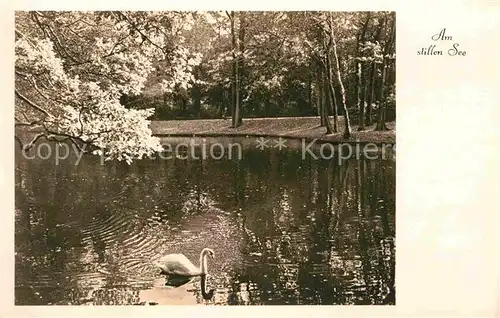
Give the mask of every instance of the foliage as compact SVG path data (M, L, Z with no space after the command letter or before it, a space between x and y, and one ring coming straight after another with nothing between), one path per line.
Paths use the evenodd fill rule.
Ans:
M43 133L36 137L54 140L69 139L83 148L88 145L108 158L130 161L161 149L158 139L152 136L148 119L220 118L231 114L231 89L233 74L233 55L238 58L241 112L244 117L277 116L307 116L317 114L321 100L327 92L319 87L319 79L326 70L325 58L330 55L332 70L341 74L330 79L338 101L346 100L346 110L339 108L339 114L344 114L347 109L356 111L356 63L362 61L366 79L373 67L375 76L367 81L379 91L382 63L386 61L390 72L383 97L375 96L371 103L377 105L394 91L394 46L391 42L391 27L395 21L393 15L386 12L336 12L236 12L235 27L239 43L237 52L232 50L230 20L226 12L34 12L16 12L16 126L35 126ZM337 69L331 46L332 38L336 43ZM358 36L365 26L367 30L363 41ZM33 146L32 142L21 146L26 150Z
M336 37L342 81L346 87L348 108L355 107L354 87L355 83L355 63L358 58L356 36L365 21L365 12L244 12L244 22L237 21L237 29L244 29L243 50L233 53L231 45L230 22L226 12L199 12L193 15L195 22L193 27L186 35L186 45L191 52L196 52L200 59L190 83L199 88L201 96L197 97L191 89L175 88L174 93L154 103L159 119L186 118L208 118L228 116L231 102L232 55L236 54L242 63L240 67L240 91L243 115L247 117L274 116L295 116L314 115L317 108L317 96L320 92L315 79L318 75L318 70L323 67L321 60L325 57L324 39L329 27L328 23L330 16ZM386 12L375 12L370 17L367 30L366 41L360 43L361 60L366 63L374 62L378 64L382 63L383 49L389 35L384 28L381 41L376 41L375 36L380 25L381 18L387 16ZM339 94L338 87L339 83L335 80L333 84ZM199 98L201 106L196 107L196 103ZM376 76L382 76L379 70Z
M167 92L172 86L188 87L192 68L197 62L182 45L182 37L178 32L187 26L190 20L175 13L113 12L19 12L16 16L15 70L16 74L16 126L37 126L44 132L36 138L44 137L56 141L58 136L68 138L83 147L87 144L98 148L93 152L104 154L106 158L130 161L134 158L139 158L161 149L158 138L152 137L147 120L153 113L152 109L127 109L119 102L122 95L140 95L157 64L169 69L162 81L162 88ZM33 143L23 146L27 150Z

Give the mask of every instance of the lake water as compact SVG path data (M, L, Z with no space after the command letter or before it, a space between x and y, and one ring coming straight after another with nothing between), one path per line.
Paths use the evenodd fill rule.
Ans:
M97 156L84 156L77 166L75 155L56 164L55 157L27 159L16 152L15 221L15 299L17 305L85 305L154 304L280 305L285 304L395 304L395 159L315 160L309 156L303 157L300 149L267 149L262 151L248 145L243 149L242 158L141 160L129 165L123 162L106 162L103 166ZM198 266L200 250L206 246L215 250L215 259L210 259L208 265L208 287L216 289L215 296L209 301L202 298L199 279L177 288L166 287L162 276L151 262L166 254L183 253Z

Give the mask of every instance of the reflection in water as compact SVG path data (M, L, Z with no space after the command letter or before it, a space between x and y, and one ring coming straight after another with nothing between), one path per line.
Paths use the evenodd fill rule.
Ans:
M215 291L215 289L207 289L207 275L205 274L203 275L201 275L201 288L200 286L202 297L206 300L210 300L213 298Z
M302 160L300 151L262 151L246 149L241 160L143 160L131 164L112 162L100 166L99 158L87 156L76 166L72 158L55 165L54 160L27 160L16 154L16 304L72 304L76 305L157 304L373 304L394 303L395 243L395 162L391 160L345 160L340 166L336 160ZM210 264L210 274L176 288L168 287L153 262L164 254L181 253L195 260L202 247L211 247L218 257ZM214 288L212 296L206 291Z
M165 286L178 287L188 283L192 281L193 279L193 277L180 276L175 275L167 275L165 278Z

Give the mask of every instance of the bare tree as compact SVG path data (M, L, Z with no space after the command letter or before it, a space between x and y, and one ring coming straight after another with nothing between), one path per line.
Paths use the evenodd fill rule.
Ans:
M364 64L361 59L362 56L361 47L365 40L366 34L371 16L371 12L367 12L365 18L364 23L360 32L358 36L357 43L357 49L358 57L356 63L356 73L357 77L356 88L357 106L359 110L358 125L358 130L365 130L365 123L364 119L365 113L365 106L366 88L364 78L364 74L363 70L364 68Z
M331 11L329 14L329 22L330 36L332 44L332 48L336 70L337 79L339 83L342 99L342 106L344 113L345 119L344 138L350 138L351 134L351 129L350 124L349 115L346 103L346 94L342 79L339 60L337 50L337 45L335 36L334 32L333 21L333 17Z
M375 130L379 131L383 131L388 130L385 123L386 117L386 93L387 89L386 80L390 59L389 53L395 41L395 18L391 19L391 24L388 38L385 45L383 53L382 72L381 85L379 93L380 98L379 99L380 105L378 114L377 125Z
M236 128L241 125L240 112L239 97L240 99L239 76L239 69L238 65L239 59L239 55L238 42L235 27L235 12L231 11L230 13L226 12L229 18L231 31L232 43L233 70L232 96L233 109L232 116L232 127Z

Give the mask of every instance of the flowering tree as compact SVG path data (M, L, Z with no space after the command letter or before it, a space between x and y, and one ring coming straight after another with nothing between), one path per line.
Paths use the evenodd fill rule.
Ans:
M148 78L158 64L162 66L164 78L161 86L167 91L175 85L188 86L192 79L191 70L195 60L183 45L182 31L193 26L188 13L160 12L18 12L16 16L15 69L15 94L16 98L15 125L36 127L39 132L33 140L26 144L16 137L24 151L29 150L39 138L58 141L69 140L83 150L90 148L93 153L103 155L108 159L125 160L130 163L134 158L140 158L162 149L158 139L152 136L148 119L154 112L150 109L128 109L119 103L121 95L136 95L141 93Z

